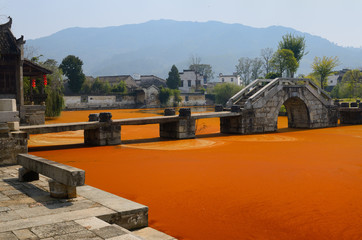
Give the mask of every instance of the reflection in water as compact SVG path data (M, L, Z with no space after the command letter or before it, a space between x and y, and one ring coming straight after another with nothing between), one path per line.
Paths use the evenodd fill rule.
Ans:
M206 239L210 240L225 239L362 239L362 125L309 130L287 129L287 117L280 117L278 121L279 129L277 133L250 135L227 135L219 133L219 119L204 119L197 122L197 139L174 141L165 141L159 138L157 125L135 126L122 126L122 146L89 147L49 150L38 148L34 154L86 170L86 183L121 196L149 206L149 217L150 225L180 239ZM83 131L72 132L30 136L30 145L35 146L83 143ZM163 109L151 110L111 110L113 118L123 118L153 116ZM63 122L84 121L92 111L79 111L77 112L63 112L62 117L51 122Z

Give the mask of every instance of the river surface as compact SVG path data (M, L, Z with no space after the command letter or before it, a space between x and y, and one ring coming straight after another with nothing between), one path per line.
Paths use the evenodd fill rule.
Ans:
M68 132L30 136L29 153L80 168L86 170L86 184L90 185L140 203L149 206L149 225L179 239L208 240L233 239L263 239L288 240L295 239L362 240L362 125L343 126L332 128L305 130L287 128L287 117L278 117L278 133L250 135L227 135L219 133L219 119L197 120L196 139L167 141L158 138L159 125L129 126L122 126L122 144L117 146L87 147L83 145L83 131ZM114 119L154 116L163 110L144 109L142 110L111 110ZM61 117L46 123L87 121L90 113L97 111L85 111L63 112Z

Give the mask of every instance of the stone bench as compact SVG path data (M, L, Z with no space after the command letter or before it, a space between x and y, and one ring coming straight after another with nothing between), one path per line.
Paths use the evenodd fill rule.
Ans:
M74 167L69 166L49 160L43 158L28 154L19 154L17 157L18 164L22 166L19 170L19 181L26 182L35 180L39 180L39 173L50 178L49 182L50 196L57 198L73 198L77 197L76 191L76 187L84 185L85 179L85 171Z

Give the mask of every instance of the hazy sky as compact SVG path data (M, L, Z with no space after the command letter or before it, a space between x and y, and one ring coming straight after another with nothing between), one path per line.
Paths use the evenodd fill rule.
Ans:
M25 39L32 39L47 36L60 30L70 27L93 27L116 26L120 25L145 22L150 20L167 19L203 22L213 20L229 23L238 23L255 27L267 27L273 25L278 25L295 28L300 31L323 37L339 45L346 46L362 47L362 32L361 28L362 18L362 0L0 0L0 16L2 23L5 17L9 16L13 17L13 33L17 38L24 34Z

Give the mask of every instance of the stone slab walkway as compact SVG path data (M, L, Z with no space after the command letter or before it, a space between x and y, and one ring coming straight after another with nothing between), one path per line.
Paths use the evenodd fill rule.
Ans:
M77 188L78 197L73 199L56 199L49 196L48 178L40 175L40 180L31 182L18 182L18 169L21 166L16 165L14 166L0 166L0 240L13 240L34 239L59 240L90 239L99 240L103 239L116 240L176 240L174 238L148 227L148 207L86 185Z

